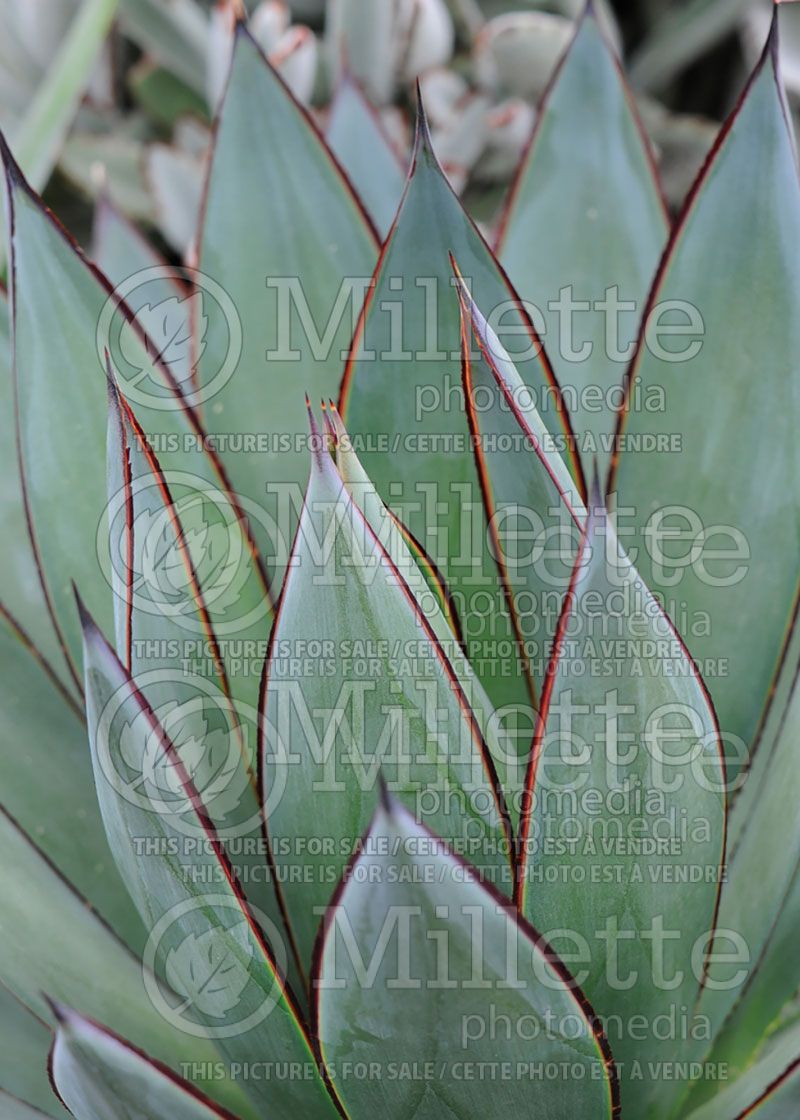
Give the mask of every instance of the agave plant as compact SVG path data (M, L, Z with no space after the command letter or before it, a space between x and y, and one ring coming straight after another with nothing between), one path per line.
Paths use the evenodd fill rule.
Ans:
M5 675L0 872L0 1105L10 1120L72 1114L77 1120L507 1116L730 1120L795 1116L800 1098L795 932L800 904L797 578L800 537L797 449L800 188L777 61L777 26L675 222L669 225L650 146L612 46L590 4L545 94L492 247L464 212L437 159L422 105L404 195L383 245L352 185L304 109L239 22L189 262L172 268L107 200L98 209L91 261L43 206L3 141L10 262L8 302L0 303L10 365L4 401L2 660ZM391 197L384 160L363 163L373 200Z

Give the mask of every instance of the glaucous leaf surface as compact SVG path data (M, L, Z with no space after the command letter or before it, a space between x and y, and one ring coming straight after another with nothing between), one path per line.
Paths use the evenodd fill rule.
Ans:
M605 1039L594 1034L588 1005L552 952L506 902L480 884L470 870L393 799L380 808L327 913L316 957L317 1027L324 1060L354 1075L339 1084L351 1120L384 1115L464 1119L478 1115L494 1120L516 1114L571 1120L577 1116L612 1117L618 1085ZM552 1062L568 1071L561 1079L535 1076L534 1067ZM401 1060L416 1076L396 1079L390 1074ZM362 1068L380 1072L382 1076L358 1077ZM500 1067L507 1062L514 1075L505 1078ZM469 1070L484 1070L473 1080Z
M689 1120L742 1120L746 1117L755 1120L786 1120L797 1113L800 1103L800 1028L794 1027L770 1044L768 1052L729 1085L724 1087L712 1100L689 1114Z
M460 615L470 658L493 704L530 704L528 682L521 668L514 643L514 634L489 544L481 492L472 453L460 379L461 324L450 253L487 318L502 317L502 340L514 335L520 375L533 392L549 430L562 431L556 393L549 382L550 370L499 267L446 181L432 149L426 123L421 116L411 174L393 231L387 240L354 344L341 392L341 409L365 468L381 496L432 556L450 587Z
M46 1120L47 1114L25 1103L0 1088L0 1104L3 1110L3 1116L8 1120Z
M371 817L380 775L412 810L459 848L500 888L510 891L509 825L488 746L470 704L471 674L462 680L413 594L403 572L416 564L406 552L404 568L397 567L347 490L326 447L313 453L311 477L265 670L262 772L262 801L290 921L303 961L309 961L322 914L334 887ZM290 872L300 861L306 870L300 878Z
M55 1009L57 1027L51 1062L52 1076L55 1089L77 1120L118 1120L122 1116L145 1120L234 1120L234 1115L200 1094L194 1087L102 1027L59 1004Z
M698 1026L692 1014L702 978L708 936L713 930L724 849L725 817L724 771L716 726L708 698L684 648L617 541L615 528L595 494L571 589L560 620L526 784L528 799L521 835L520 905L524 914L563 953L600 1018L611 1017L610 1042L620 1066L623 1110L653 1118L669 1116L682 1085L664 1064L691 1053ZM689 1030L674 1028L668 1043L662 1040L660 1022L689 1008Z
M191 779L146 702L94 624L84 614L87 713L98 797L111 849L150 935L144 956L170 987L150 993L161 1014L190 1034L204 1033L207 1027L230 1062L263 1063L276 1070L273 1078L252 1078L246 1085L254 1100L280 1120L294 1117L299 1106L313 1120L337 1116L336 1109L317 1070L311 1045L283 983L289 956L282 933L265 914L250 909ZM174 784L171 792L152 781L149 755L154 737L160 752L154 761L170 770ZM302 1071L302 1078L291 1077L292 1068Z
M797 593L797 561L800 554L800 498L792 482L800 473L797 437L800 403L795 374L800 343L800 269L794 247L800 239L800 194L794 148L775 65L777 26L741 102L729 120L677 226L653 293L654 309L630 372L629 406L622 425L623 444L614 483L620 514L635 532L628 545L647 584L663 595L667 612L687 620L682 633L707 682L717 711L733 775L752 741L776 666ZM641 406L642 393L660 390L664 405L657 413ZM656 437L662 449L642 450L641 440Z
M498 569L502 578L508 611L526 661L528 675L538 697L544 678L547 657L570 578L585 513L584 505L558 447L554 445L533 400L501 342L464 288L460 290L465 324L462 361L462 382L474 453ZM526 734L524 725L517 730L521 771L525 768L533 728ZM513 787L518 799L524 777L522 772Z
M98 578L98 542L105 539L106 498L105 437L107 420L106 347L121 387L137 408L140 424L161 451L164 470L182 469L194 476L196 488L227 492L215 461L208 452L195 417L178 394L177 384L166 360L159 360L161 345L146 342L100 274L90 268L61 228L57 226L21 177L8 152L4 151L8 205L13 230L11 280L13 357L18 396L22 470L44 585L59 629L63 634L77 681L81 643L71 584L75 582L98 617L111 622L110 577Z
M0 1085L8 1093L58 1120L64 1120L69 1115L53 1095L47 1073L48 1054L52 1041L52 1033L47 1024L36 1016L4 986L0 983ZM0 1089L0 1115L14 1117L9 1105L6 1112L7 1101Z
M4 544L0 559L0 600L13 608L15 618L60 678L71 683L57 636L50 621L29 538L21 487L16 440L13 380L11 373L11 345L8 301L4 291L0 291L0 450L2 470L2 484L0 488L0 523Z
M326 129L326 140L348 174L382 238L388 234L396 213L403 191L406 175L405 169L382 125L376 109L370 104L354 80L346 76L340 84L334 96Z
M800 781L796 747L800 738L800 690L795 666L792 685L773 744L763 743L764 757L755 756L760 769L749 774L746 785L734 803L737 826L732 835L726 879L722 889L719 923L721 929L733 930L747 948L748 964L724 962L709 968L709 979L718 983L705 989L700 1009L712 1019L716 1032L739 1003L745 1016L753 986L759 984L759 972L764 965L783 976L782 1003L791 999L800 984L800 975L794 955L782 952L775 938L776 928L791 899L794 884L800 875L800 820L796 809L800 799ZM771 1022L762 1020L763 1012L754 1011L749 1037L756 1046ZM771 1009L775 1017L781 1008L779 1004ZM777 949L778 959L770 959Z
M242 25L238 26L232 70L218 122L199 238L199 270L224 288L237 314L242 334L239 363L204 406L210 433L220 436L220 450L236 490L266 511L263 523L255 526L258 542L279 590L300 508L307 472L305 392L315 401L336 395L345 352L377 257L377 240L344 176L302 108L295 101ZM208 384L228 360L232 333L219 318L211 320L198 366L201 383ZM258 443L244 451L232 440L257 435Z
M113 863L98 810L83 718L72 701L66 698L0 610L0 664L3 668L4 700L0 713L0 785L3 805L59 870L93 905L135 951L144 945L144 930Z
M530 145L520 166L501 224L497 252L520 296L534 305L542 317L536 322L572 416L572 424L587 472L596 457L601 465L608 461L626 365L631 358L639 318L668 233L668 220L655 174L653 157L616 57L591 10L580 21L577 33L542 104Z
M53 867L5 812L0 810L0 888L4 902L0 918L3 952L0 958L0 981L42 1019L52 1022L51 1012L43 997L43 992L107 1023L141 1048L180 1069L181 1063L198 1063L197 1069L211 1070L218 1054L206 1038L193 1037L168 1022L153 1005L145 983L152 976ZM210 1076L206 1087L210 1095L249 1116L241 1091L226 1079ZM58 929L54 929L53 913L58 913Z

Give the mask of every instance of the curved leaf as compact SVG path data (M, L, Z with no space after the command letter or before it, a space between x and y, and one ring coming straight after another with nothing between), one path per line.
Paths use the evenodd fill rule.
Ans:
M559 948L559 936L566 938L578 978L601 1019L610 1017L609 1038L620 1063L623 1110L654 1118L668 1116L682 1085L668 1065L690 1054L700 1026L692 1015L715 926L717 900L724 859L725 777L716 723L708 697L679 639L619 545L614 525L595 497L556 637L530 762L522 829L519 903L523 913ZM659 1023L688 1009L689 1027L663 1043Z
M231 1062L264 1063L275 1071L268 1080L254 1079L246 1083L257 1103L282 1120L295 1116L299 1106L308 1117L335 1117L337 1111L318 1071L311 1045L283 981L289 962L280 932L265 914L255 912L246 900L184 763L143 697L92 621L84 614L87 711L97 791L111 849L150 934L144 956L171 985L150 993L163 1015L189 1033L204 1033L207 1028ZM153 738L175 783L171 790L152 780L148 760ZM292 1062L304 1077L292 1080Z
M664 596L668 612L687 619L686 641L709 681L734 775L752 742L776 667L798 589L796 558L800 551L800 493L793 482L800 472L796 434L800 417L800 396L794 375L800 343L800 322L795 312L800 296L800 268L792 248L800 239L800 196L794 147L776 71L776 23L766 50L738 107L728 120L679 220L652 292L645 330L628 376L628 404L620 419L621 444L617 466L618 507L636 530L630 545L646 583ZM660 412L642 406L648 391L662 395ZM653 451L643 446L642 440L661 441ZM710 281L708 263L712 251L714 263ZM679 334L658 336L663 327Z
M47 1114L43 1113L0 1088L0 1104L3 1110L3 1116L8 1120L43 1120Z
M97 804L82 715L48 675L34 651L25 641L0 603L0 664L3 668L5 694L0 716L0 782L3 804L77 890L85 895L136 952L144 944L144 930L110 856Z
M70 581L74 579L97 616L110 621L110 596L103 580L97 578L96 542L104 524L107 501L105 490L105 437L107 417L105 348L109 350L120 386L136 405L142 427L161 449L164 469L188 469L199 484L220 489L233 504L225 479L206 443L196 418L178 392L174 377L153 346L130 327L130 313L102 275L92 269L26 184L7 149L3 147L12 246L11 287L12 329L22 473L33 538L47 601L68 650L76 682L81 645Z
M118 1120L121 1111L142 1120L236 1120L232 1113L222 1109L164 1066L155 1062L106 1029L62 1005L54 1005L57 1026L51 1061L52 1076L55 1089L77 1120Z
M444 843L422 827L394 799L384 799L327 912L316 955L317 1027L324 1059L343 1072L341 1091L352 1120L373 1116L460 1117L479 1115L495 1120L515 1114L566 1120L582 1115L600 1118L616 1116L616 1073L608 1046L579 990L547 944L517 916L508 903L481 886L473 872L452 855ZM414 1076L394 1078L391 1073L400 1058ZM564 1071L557 1079L533 1072L549 1066ZM358 1078L360 1067L381 1075ZM473 1079L468 1071L481 1069L481 1076Z
M302 959L309 962L320 916L330 896L332 877L338 878L368 822L380 772L400 797L456 845L465 845L483 874L510 889L510 834L507 812L486 741L471 706L472 674L461 677L416 599L404 573L420 574L407 550L398 567L352 498L326 449L313 453L311 478L272 638L263 685L262 799L286 905ZM300 857L309 869L301 882L289 872ZM317 849L306 850L305 840L315 835L326 842Z
M497 252L522 298L531 301L540 312L546 330L540 329L569 409L585 468L596 458L602 465L608 461L625 367L630 357L642 308L668 233L668 219L655 173L653 156L615 54L589 7L543 101L531 142L517 173L498 236ZM582 305L570 312L561 296Z
M800 1029L795 1027L773 1043L769 1052L706 1104L689 1114L689 1120L743 1120L747 1117L753 1120L783 1120L795 1114L800 1106Z
M178 1070L183 1063L202 1071L198 1080L214 1098L229 1104L244 1116L250 1114L239 1089L226 1079L213 1076L216 1052L206 1037L193 1037L168 1022L153 1005L148 991L151 975L37 849L4 810L0 810L0 890L3 900L0 925L4 951L0 957L0 980L37 1015L51 1023L53 1018L41 993L44 988L52 996L112 1025L115 1030ZM58 915L57 929L53 924L53 913ZM210 1072L207 1079L202 1076L203 1070Z

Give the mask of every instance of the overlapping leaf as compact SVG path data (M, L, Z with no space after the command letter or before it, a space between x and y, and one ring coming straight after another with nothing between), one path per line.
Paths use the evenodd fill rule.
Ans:
M99 1025L79 1015L71 1009L58 1005L55 1009L57 1028L51 1063L54 1088L77 1120L118 1120L120 1113L135 1116L141 1120L163 1120L168 1117L178 1120L236 1120L232 1113L222 1109L203 1096L189 1083L175 1076L171 1071L150 1059Z
M265 670L262 798L290 920L303 960L309 961L321 914L331 894L331 876L339 876L370 818L380 772L400 798L442 834L470 855L483 872L503 889L510 890L508 819L489 749L469 699L475 685L470 673L462 677L448 655L426 614L421 610L404 573L410 570L419 587L419 574L411 554L393 544L399 568L347 490L326 448L313 452L311 477ZM299 859L307 869L300 882L289 872Z
M97 546L104 536L105 512L106 348L110 350L114 369L127 396L135 402L143 430L160 448L164 470L183 469L195 476L197 489L210 488L229 504L227 485L204 442L196 418L179 396L170 369L158 358L158 347L146 342L129 324L129 314L102 276L88 267L61 228L56 226L21 176L6 149L4 153L10 220L13 229L11 284L12 330L22 470L35 545L43 582L58 629L64 636L77 682L81 643L70 582L75 581L99 618L111 620L107 582L97 578Z
M403 190L405 179L405 170L382 126L376 110L372 107L354 80L346 76L339 86L333 99L326 131L327 142L347 172L373 220L381 237L385 237L391 227Z
M48 1052L52 1042L52 1034L47 1024L38 1018L4 986L0 984L0 1086L8 1093L58 1120L64 1120L68 1115L53 1095L47 1075ZM2 1111L8 1103L0 1090L0 1110L3 1116L15 1117L9 1106L7 1111Z
M552 388L550 371L511 290L488 249L451 190L434 156L425 122L421 118L409 182L394 227L385 246L353 348L342 389L342 410L358 451L383 500L393 508L438 564L456 599L472 661L494 704L529 704L528 682L516 654L515 639L487 536L482 499L472 455L458 371L461 351L460 316L448 254L452 254L486 317L500 316L504 333L516 334L515 346L524 346L525 360L519 362L520 375L532 391L550 431L562 432L558 393Z
M42 991L105 1022L140 1047L169 1063L177 1071L183 1063L196 1064L195 1069L212 1071L217 1053L206 1038L191 1036L168 1022L153 1005L147 990L149 974L88 905L57 872L6 813L0 811L0 845L4 854L0 866L0 887L3 899L0 927L4 950L0 958L0 980L36 1014L52 1023L51 1011L43 998ZM208 1093L246 1115L248 1106L240 1107L243 1097L230 1081L212 1076L206 1081ZM53 913L59 917L55 928Z

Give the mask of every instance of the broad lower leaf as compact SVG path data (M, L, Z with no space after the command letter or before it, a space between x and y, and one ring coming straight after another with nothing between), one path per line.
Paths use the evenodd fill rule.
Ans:
M213 1070L217 1052L206 1038L190 1035L174 1026L156 1008L151 1000L154 978L52 866L4 811L0 811L0 888L3 900L0 922L3 950L0 960L0 980L36 1014L52 1023L52 1016L42 991L108 1024L148 1052L169 1063L177 1072L185 1062L202 1072L197 1082L206 1084L208 1093L245 1115L249 1114L241 1093L227 1078L214 1077ZM58 915L57 928L53 922L53 913Z
M45 1114L61 1120L69 1115L54 1096L47 1076L48 1055L52 1040L52 1033L47 1024L36 1016L4 986L0 983L0 1086L10 1094ZM14 1118L14 1113L6 1109L7 1101L0 1090L0 1116Z
M336 1109L317 1069L311 1044L284 984L289 954L282 934L266 915L255 911L246 900L184 764L143 697L93 623L84 615L87 711L97 791L111 849L150 934L144 958L169 985L150 992L161 1014L190 1035L210 1033L231 1062L264 1063L274 1071L268 1079L255 1079L246 1083L255 1100L279 1120L294 1117L299 1106L309 1118L336 1117ZM162 766L173 777L170 793L151 774ZM301 1078L292 1080L292 1067L303 1072ZM156 739L157 753L151 760L152 740ZM127 786L121 782L122 773L131 775Z
M546 1116L552 1120L570 1120L578 1116L609 1118L616 1113L616 1073L607 1043L579 989L549 947L506 903L479 883L474 873L392 799L378 811L327 914L316 957L317 1027L324 1059L342 1071L352 1069L353 1075L341 1080L341 1092L351 1120L380 1115L459 1118L478 1115L494 1120L513 1115ZM390 1076L399 1059L417 1073L405 1079ZM555 1080L540 1072L551 1063L565 1072ZM375 1071L376 1076L358 1077L360 1068Z
M377 257L377 241L339 167L311 123L241 24L237 32L231 75L218 122L199 241L199 270L227 292L238 319L239 345L221 320L211 320L198 366L201 384L210 389L204 415L211 432L218 435L220 449L236 490L266 510L270 517L255 532L278 591L300 508L307 470L304 392L315 400L335 396L346 349Z
M11 372L11 346L8 302L4 290L0 294L0 455L1 478L0 493L0 528L5 543L0 558L0 599L7 604L13 604L15 618L60 679L72 686L57 635L50 620L29 537L17 453L13 383Z
M668 614L687 621L681 630L709 685L719 719L733 775L751 744L777 663L797 592L797 558L800 553L800 492L793 482L800 472L797 435L800 401L795 374L800 343L800 268L792 247L800 241L800 196L794 147L776 69L776 23L770 42L739 106L730 117L678 223L651 297L645 330L629 374L628 407L623 415L616 485L621 523L636 530L629 540L644 580L664 597ZM644 402L652 391L662 395L661 410L652 412Z
M402 194L406 176L406 170L383 127L378 114L354 80L346 76L338 87L332 102L326 133L326 140L348 174L382 238L389 232Z
M531 387L549 430L561 432L560 398L550 381L550 370L525 316L489 250L448 185L434 155L424 118L420 118L411 174L393 231L386 243L353 345L341 393L341 409L364 466L381 496L432 556L453 593L471 659L494 705L530 705L529 682L517 655L515 638L487 535L483 502L472 453L460 382L461 334L459 307L450 260L451 253L485 316L502 328L501 337L514 336L521 378Z
M472 859L485 875L509 891L509 822L489 750L470 703L471 675L461 679L403 574L416 563L407 551L403 568L396 565L349 494L326 448L313 453L311 478L265 668L262 799L290 920L303 959L307 961L331 890L331 876L338 878L369 820L380 774L411 809ZM290 871L300 857L308 871L300 882ZM305 850L308 837L325 837L326 844Z
M708 697L683 646L618 543L614 526L595 496L555 641L526 787L528 800L522 829L519 901L523 912L560 950L562 937L574 972L601 1019L612 1016L609 1037L621 1070L623 1110L653 1118L669 1116L682 1085L668 1065L694 1053L694 1041L708 1037L708 1028L693 1014L713 933L724 851L725 781L718 734ZM658 1024L685 1013L689 1022L665 1043Z
M0 1104L5 1120L46 1120L47 1114L27 1104L23 1101L0 1088Z
M590 9L583 17L574 40L541 107L533 136L513 186L498 241L498 255L521 297L534 305L541 317L539 328L572 417L572 425L587 469L595 457L603 464L608 461L626 366L630 359L641 312L667 236L668 220L655 175L653 157L616 57Z
M100 913L135 951L141 950L145 933L109 852L98 808L86 745L86 726L74 701L49 674L34 649L27 645L0 604L0 658L5 694L0 716L0 786L4 806L71 883L96 906Z
M121 1114L145 1120L236 1120L232 1113L223 1110L161 1064L155 1062L103 1027L62 1005L54 1007L57 1026L51 1061L52 1076L55 1089L77 1120L118 1120Z

